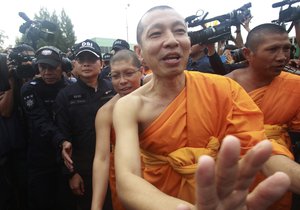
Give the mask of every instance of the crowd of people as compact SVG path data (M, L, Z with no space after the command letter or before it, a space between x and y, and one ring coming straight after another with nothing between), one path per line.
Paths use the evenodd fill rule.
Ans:
M6 58L1 55L1 73L7 71L7 82L0 78L0 210L119 210L128 209L227 210L252 209L295 210L300 206L300 165L300 76L284 70L288 64L298 68L300 63L297 59L290 59L292 46L287 32L282 26L272 23L264 23L249 30L250 17L243 26L249 32L244 44L238 27L234 46L227 45L220 48L225 40L220 40L218 50L215 43L191 45L184 18L170 6L157 6L148 10L141 18L137 27L137 43L132 50L126 40L118 39L113 43L111 52L103 54L99 45L90 38L74 45L70 63L58 46L44 46L36 51L26 43L14 47L8 56L6 65ZM296 35L300 43L300 22L295 21Z

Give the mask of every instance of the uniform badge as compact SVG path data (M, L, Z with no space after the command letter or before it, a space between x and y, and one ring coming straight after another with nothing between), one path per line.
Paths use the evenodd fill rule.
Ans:
M34 105L34 101L32 99L28 99L26 102L26 106L29 108L33 107Z
M33 94L29 94L31 95L24 96L24 101L25 107L29 110L33 108L36 104L36 102Z

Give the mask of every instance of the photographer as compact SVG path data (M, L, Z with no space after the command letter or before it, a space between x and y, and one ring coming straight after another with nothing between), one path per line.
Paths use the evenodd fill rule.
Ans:
M0 187L1 185L0 192L0 209L8 209L10 206L12 199L13 201L12 194L12 188L9 177L10 177L9 171L8 154L10 150L9 141L9 136L6 127L5 118L6 114L5 109L7 102L12 96L12 92L10 89L10 85L8 79L8 73L6 59L6 54L0 54L0 74L1 72L0 79L0 134L1 138L0 139Z
M7 77L6 76L7 81L2 82L9 82L9 87L1 88L2 93L0 110L1 116L9 117L13 110L13 106L17 106L19 105L18 101L19 97L20 89L24 82L32 78L35 74L32 65L32 60L34 57L34 49L26 44L22 44L14 48L13 47L8 57L7 67L8 71L3 69L2 74L6 73ZM17 100L15 104L13 99ZM5 65L7 64L2 64Z
M193 27L201 25L203 29L198 31L194 31L188 32L192 45L191 54L187 68L188 69L198 70L204 72L208 72L223 75L237 68L242 67L238 64L236 68L235 64L223 64L223 63L218 53L216 52L214 44L216 42L232 40L236 45L239 48L243 47L243 40L241 34L240 25L242 25L248 32L249 28L249 24L252 17L249 8L251 7L251 3L248 3L230 13L218 16L213 18L205 19L205 18L208 13L201 18L196 15L190 16L185 19L189 27ZM205 24L209 23L216 20L220 22L218 25L207 27ZM232 25L236 27L236 38L232 37L231 30ZM242 50L235 51L231 51L236 55L241 55L242 58L242 53L237 53ZM192 58L194 52L198 53ZM198 51L193 50L193 48L199 49ZM197 65L196 67L197 62L203 66ZM194 64L195 68L190 66ZM209 71L206 70L209 65ZM206 63L206 67L202 65ZM240 57L238 60L240 61Z
M207 54L207 50L205 45L203 44L194 44L193 46L192 44L191 50L188 61L186 69L192 71L198 71L208 73L214 73L214 72L210 64Z
M27 175L26 164L27 142L27 128L25 124L24 115L20 103L20 89L24 82L32 78L36 74L32 66L32 60L34 57L34 52L33 48L26 44L22 44L12 49L8 56L8 60L7 64L2 63L1 70L2 74L7 74L6 78L10 85L9 89L1 93L0 102L1 126L2 129L1 136L6 136L6 141L4 147L7 148L6 153L6 162L9 166L8 171L9 179L12 184L12 189L15 196L13 201L9 204L16 209L27 209ZM2 135L4 131L6 134Z

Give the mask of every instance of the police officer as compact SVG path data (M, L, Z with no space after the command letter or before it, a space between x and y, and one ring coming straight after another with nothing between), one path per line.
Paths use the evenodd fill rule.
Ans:
M100 73L100 78L104 78L107 79L111 80L110 79L109 74L111 70L110 67L110 60L113 55L114 54L108 53L104 53L102 57L103 63L102 69Z
M79 78L77 82L63 89L57 96L55 105L56 115L56 121L63 134L67 137L67 141L60 142L62 149L62 155L67 166L72 165L69 175L69 186L75 196L76 209L91 210L92 192L92 167L95 149L95 117L98 109L113 97L114 93L112 85L110 81L99 77L102 64L101 50L97 43L88 39L76 45L75 50L76 63L79 74ZM112 209L112 206L103 209ZM110 199L107 199L108 203L110 203Z
M59 209L59 206L62 206L62 201L57 199L60 198L59 193L60 183L63 183L61 179L61 173L60 168L57 162L57 151L55 147L53 147L52 140L55 136L58 139L65 139L54 124L52 106L58 92L66 86L67 86L68 82L62 75L63 71L63 60L59 49L51 46L45 46L36 51L36 64L40 73L40 77L34 79L24 84L21 90L21 102L28 120L29 131L28 156L28 181L29 210L50 210Z
M104 63L106 55L110 59L109 55L111 55L111 56L115 54L119 51L125 49L130 50L130 46L128 42L122 39L116 39L113 43L111 53L107 54L104 54L103 57ZM108 64L107 67L103 68L100 74L100 77L103 78L110 79L109 75L110 73L110 67Z

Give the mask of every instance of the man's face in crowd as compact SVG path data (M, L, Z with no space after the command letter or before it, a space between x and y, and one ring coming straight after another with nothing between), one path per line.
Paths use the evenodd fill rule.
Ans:
M48 64L43 63L39 63L41 64L38 64L39 71L42 78L46 84L54 84L60 80L62 76L62 67L60 63L57 67L54 67Z
M76 63L77 61L78 65L76 65L80 78L84 78L86 79L98 77L99 74L101 69L102 64L101 60L92 53L88 52L81 52L76 58Z
M117 61L112 64L111 65L111 73L110 73L112 81L113 86L116 92L120 94L120 96L123 96L128 94L140 87L141 80L142 74L140 69L133 65L131 61L129 59L128 61L124 60L119 60L121 61Z
M290 47L291 45L287 34L275 34L270 33L266 34L262 34L265 38L257 45L256 50L250 51L247 54L248 60L250 64L255 70L260 72L261 75L265 75L267 77L272 77L277 76L280 74L284 67L288 62L290 58Z
M152 71L158 75L163 76L176 75L182 72L186 67L187 62L191 47L190 40L187 33L187 28L183 18L176 11L169 9L163 10L156 10L148 13L143 17L142 22L144 29L141 35L141 46L137 46L137 54L144 59L149 66Z
M191 49L190 56L196 56L202 53L203 53L204 56L204 51L206 47L205 45L200 44L196 44L192 46L191 45Z

